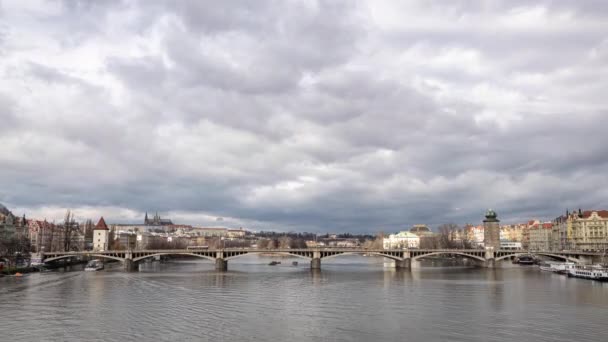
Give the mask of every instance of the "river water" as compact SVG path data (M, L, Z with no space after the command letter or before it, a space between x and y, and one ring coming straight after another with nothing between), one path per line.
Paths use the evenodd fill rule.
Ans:
M77 270L32 274L22 278L0 277L0 341L586 341L608 341L608 284L540 272L537 268L506 264L503 268L492 270L468 267L465 263L448 266L438 261L415 263L411 271L396 271L381 257L339 257L324 262L321 271L312 272L304 259L277 259L247 256L230 262L227 273L214 272L211 262L200 260L176 260L169 262L143 264L139 273L123 273L117 265L100 272L84 272ZM281 265L268 266L270 260L281 260ZM300 261L297 267L291 261Z

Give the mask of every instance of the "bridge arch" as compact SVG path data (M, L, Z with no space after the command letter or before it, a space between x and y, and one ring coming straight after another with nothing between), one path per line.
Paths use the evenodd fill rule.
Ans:
M520 253L515 253L501 256L496 258L495 260L498 261L514 257L525 255L529 255L531 254L545 256L551 257L562 260L567 261L578 263L581 261L576 258L567 256L565 256L551 253L541 252L524 252Z
M322 257L321 260L324 260L342 256L349 255L356 255L361 256L365 254L376 256L379 256L399 261L403 260L403 258L378 252L374 252L363 251L359 252L343 252L326 256Z
M121 262L125 260L124 258L99 254L88 254L84 256L91 257L95 257L109 259L115 260ZM57 260L74 257L78 256L76 255L63 255L61 256L53 257L44 259L44 263L52 262Z
M168 255L179 255L192 256L214 261L217 259L206 255L202 255L193 253L189 253L169 252L164 253L160 252L161 253L156 253L138 257L137 258L133 258L133 262L138 262L145 259L157 256Z
M435 255L458 255L471 259L484 262L485 258L481 256L478 256L461 252L453 251L440 251L438 252L433 252L426 254L416 256L411 259L415 261L416 261L423 258Z
M239 254L233 256L227 257L223 260L230 260L238 258L243 256L255 254L259 254L268 253L268 251L248 251L247 253ZM313 259L312 258L308 256L296 254L288 252L270 252L273 254L277 254L289 256L292 256L309 260Z

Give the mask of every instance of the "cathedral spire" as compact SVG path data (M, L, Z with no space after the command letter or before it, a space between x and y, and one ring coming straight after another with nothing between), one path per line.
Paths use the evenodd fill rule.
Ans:
M147 210L145 213L144 224L148 224L148 219Z

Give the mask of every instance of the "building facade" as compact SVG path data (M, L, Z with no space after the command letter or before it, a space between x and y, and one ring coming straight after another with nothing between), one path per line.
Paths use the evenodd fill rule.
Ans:
M535 251L547 251L551 250L552 246L552 233L553 223L543 223L534 225L528 229L529 235L528 249Z
M552 249L557 251L568 250L579 250L602 251L608 249L608 210L587 210L583 211L580 209L577 211L567 211L565 215L560 216L553 220L552 235Z
M419 248L420 244L420 237L417 235L409 231L401 231L400 233L394 234L389 235L389 237L383 239L383 248L386 249L417 248Z

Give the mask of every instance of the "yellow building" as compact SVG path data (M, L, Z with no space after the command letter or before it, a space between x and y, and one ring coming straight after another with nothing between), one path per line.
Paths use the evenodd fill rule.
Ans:
M559 234L559 239L553 238L553 248L557 250L604 250L608 248L608 210L591 210L579 211L567 212L565 216L561 216L555 219L553 223L553 233Z

